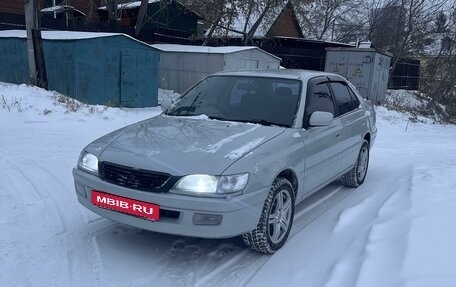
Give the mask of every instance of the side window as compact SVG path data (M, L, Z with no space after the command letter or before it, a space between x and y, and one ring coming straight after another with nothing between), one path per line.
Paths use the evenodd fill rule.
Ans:
M333 99L330 92L327 82L315 81L310 80L309 83L307 92L305 113L304 118L304 128L308 128L308 121L310 117L313 112L318 111L329 112L335 115L335 111Z
M353 104L355 109L359 107L360 103L358 97L356 96L354 91L349 87L348 86L350 94L351 95Z
M337 106L339 111L339 115L342 115L351 111L357 108L359 104L357 105L353 102L352 97L347 86L344 83L340 82L331 82L330 85L333 91Z

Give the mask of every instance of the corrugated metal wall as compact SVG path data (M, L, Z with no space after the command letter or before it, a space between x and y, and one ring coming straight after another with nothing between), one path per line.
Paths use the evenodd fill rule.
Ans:
M89 104L99 104L128 107L144 107L157 106L158 100L158 76L159 53L153 48L135 41L127 37L120 35L116 36L77 40L43 40L44 51L50 90L54 90ZM28 67L26 51L26 40L17 38L0 38L0 81L20 84L28 82Z
M203 78L213 73L223 70L223 54L184 53L174 52L161 52L160 61L160 88L174 91L180 93L184 92Z
M251 50L239 51L225 54L217 53L168 52L162 51L160 57L160 88L164 89L173 90L179 93L182 93L208 75L221 71L234 70L257 69L266 69L279 68L281 60L259 49L249 49Z
M335 73L344 77L352 83L358 90L362 96L376 103L380 103L384 101L386 95L390 63L391 57L377 52L373 49L343 48L328 48L326 55L325 71Z
M278 69L280 66L280 59L277 58L269 54L257 49L251 49L249 50L239 51L235 53L224 54L224 71L234 70L257 69Z
M29 75L28 74L28 62L26 52L25 40L17 38L6 38L4 39L0 38L0 81L12 83L27 83Z

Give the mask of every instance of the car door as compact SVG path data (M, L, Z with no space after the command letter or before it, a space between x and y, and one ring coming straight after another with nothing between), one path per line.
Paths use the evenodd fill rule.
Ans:
M304 129L303 137L305 153L304 188L305 193L309 192L327 183L340 173L341 169L342 151L341 135L342 125L340 119L338 119L334 100L330 92L327 77L319 77L310 80L308 84L307 91L303 124ZM327 126L315 127L309 125L309 119L311 114L316 111L332 112L335 117L331 124Z
M364 131L366 130L367 119L364 115L364 111L360 105L361 104L345 81L331 81L329 84L333 93L342 126L341 138L343 151L342 152L342 157L341 166L343 171L349 169L353 166L357 159L364 135Z

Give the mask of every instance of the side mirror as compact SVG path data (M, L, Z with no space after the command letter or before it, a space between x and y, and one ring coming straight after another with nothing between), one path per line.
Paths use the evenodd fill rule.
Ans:
M163 112L164 111L165 111L172 105L173 101L171 99L167 98L166 98L164 99L163 99L160 105L160 106Z
M312 126L327 126L331 124L333 120L334 116L332 113L328 112L318 111L316 111L312 113L309 120L309 125Z

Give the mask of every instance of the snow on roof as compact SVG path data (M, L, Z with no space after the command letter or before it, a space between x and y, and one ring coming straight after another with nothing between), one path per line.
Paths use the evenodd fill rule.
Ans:
M128 1L130 2L122 3L117 5L117 9L120 10L135 9L140 7L141 3L141 1ZM179 1L175 1L177 4L183 7L198 17L202 19L204 18L194 10L187 9L189 8L181 2ZM161 0L149 0L148 2L149 4L164 1L164 3L171 3L171 1L165 2L167 1ZM105 11L107 10L107 6L102 6L97 9Z
M258 5L252 12L248 20L246 19L245 14L241 11L234 9L232 17L227 17L221 20L221 22L214 32L212 36L227 37L239 37L243 35L245 26L247 21L246 31L244 32L248 33L256 22L260 17L265 7L266 3L257 1ZM253 37L265 37L278 17L287 5L288 1L282 1L276 5L271 6L258 27L255 32ZM230 3L226 7L227 10L233 10Z
M208 53L223 54L254 49L260 49L253 46L230 46L220 47L198 46L187 45L167 44L155 44L151 46L162 51L167 52L178 52L201 53Z
M55 5L57 6L53 6L41 9L40 12L43 13L61 12L64 11L75 11L83 15L85 15L86 14L80 11L81 10L76 9L72 6L64 5Z
M141 3L141 1L130 1L130 2L118 4L116 8L120 10L125 9L134 9L140 7ZM148 3L154 3L159 2L162 0L149 0ZM97 9L99 10L107 10L107 8L106 6L102 6Z
M281 60L281 58L263 50L258 47L254 46L223 46L219 47L201 46L184 45L170 44L153 44L152 47L164 52L171 52L194 53L198 53L221 54L226 54L255 49L260 51L273 57Z
M78 40L98 38L105 37L119 36L123 36L128 38L141 44L151 48L151 46L128 35L120 33L110 33L88 32L64 31L41 31L42 38L46 40ZM4 30L0 32L0 38L27 38L26 30Z
M42 31L42 38L48 40L65 40L86 39L104 37L116 36L120 35L124 35L120 33L108 33L86 32L62 31ZM25 30L4 30L0 32L0 38L26 38L27 36ZM126 35L125 36L130 37Z

